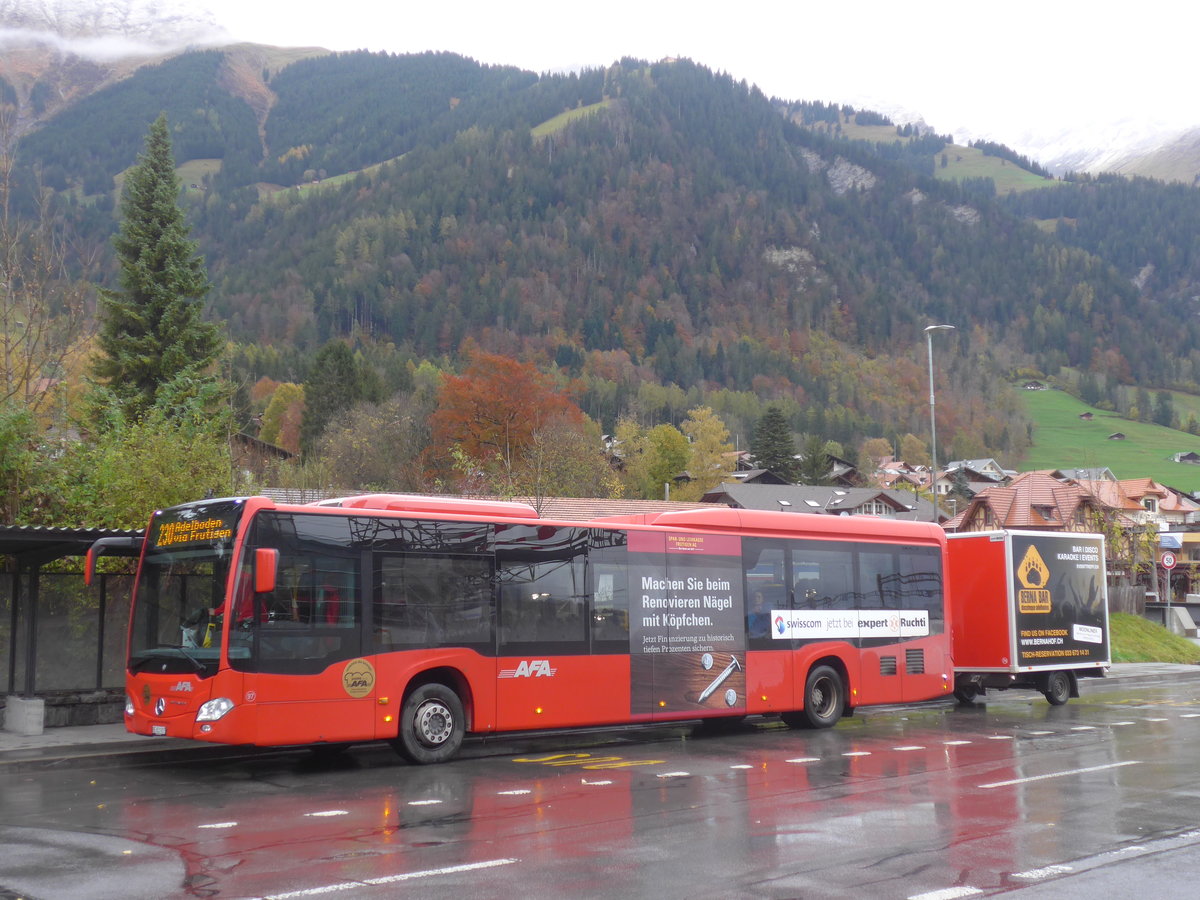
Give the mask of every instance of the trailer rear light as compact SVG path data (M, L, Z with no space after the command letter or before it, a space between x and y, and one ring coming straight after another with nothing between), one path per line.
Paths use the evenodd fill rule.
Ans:
M196 717L196 722L209 722L219 720L234 708L234 703L231 699L222 697L223 698L216 698L205 703L199 708Z

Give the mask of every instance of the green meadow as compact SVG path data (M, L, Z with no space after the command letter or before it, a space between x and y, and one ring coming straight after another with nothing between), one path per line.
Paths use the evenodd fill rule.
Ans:
M1113 412L1097 409L1060 390L1023 391L1028 414L1034 425L1032 447L1020 466L1022 471L1037 470L1108 467L1119 479L1149 477L1158 482L1189 493L1200 490L1200 465L1172 462L1174 454L1200 450L1200 437L1181 431L1123 418ZM1092 413L1091 420L1080 419L1081 414ZM1113 439L1116 433L1124 434L1124 439Z

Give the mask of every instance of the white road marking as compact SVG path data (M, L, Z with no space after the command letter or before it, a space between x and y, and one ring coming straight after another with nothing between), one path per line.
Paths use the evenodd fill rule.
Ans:
M957 746L968 745L973 742L967 740L950 740L942 742L946 746Z
M516 863L521 860L514 858L505 858L487 861L413 872L349 882L344 882L283 893L267 895L259 900L287 900L358 889L365 885L383 885L436 876L497 867Z
M434 799L429 799L425 800L421 800L409 801L407 805L412 806L423 806L438 805L442 803L442 800Z
M846 752L841 755L844 757L863 757L870 756L872 752L866 751L853 751L849 752Z
M325 811L320 811L307 813L303 814L307 817L331 817L347 815L350 814L345 810L327 810Z
M1053 773L978 785L984 789L1034 782L1073 775L1082 774L1140 764L1142 761L1125 761L1112 764L1074 769Z
M785 760L785 762L798 764L814 762L819 762L821 758L811 757L804 757L802 758L793 758Z
M659 773L656 777L663 778L688 777L691 773L684 771L674 771L676 772Z
M528 789L516 789L497 792L499 796L521 796L530 794L533 792Z
M911 745L909 746L900 746L892 748L894 751L905 752L916 751L925 749L925 746L915 745Z
M1029 880L1036 880L1056 875L1074 871L1073 867L1066 865L1060 865L1056 864L1018 873L1014 873L1012 877Z
M238 826L238 822L222 822L220 823L212 823L199 825L198 828L207 829L226 829Z
M982 893L980 889L967 886L942 889L909 896L906 900L954 900L958 898L978 895Z

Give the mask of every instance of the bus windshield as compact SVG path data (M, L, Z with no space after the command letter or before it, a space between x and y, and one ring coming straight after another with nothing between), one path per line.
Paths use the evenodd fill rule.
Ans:
M134 598L128 664L132 672L188 673L208 677L216 673L222 650L221 610L233 554L234 537L243 506L239 500L218 500L178 507L158 513L152 519Z

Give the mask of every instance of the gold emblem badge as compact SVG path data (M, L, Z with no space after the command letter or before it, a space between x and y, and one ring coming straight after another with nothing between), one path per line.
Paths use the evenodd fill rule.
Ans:
M359 658L349 662L343 670L343 685L346 693L352 697L359 698L367 696L373 689L376 677L373 666L365 659Z

